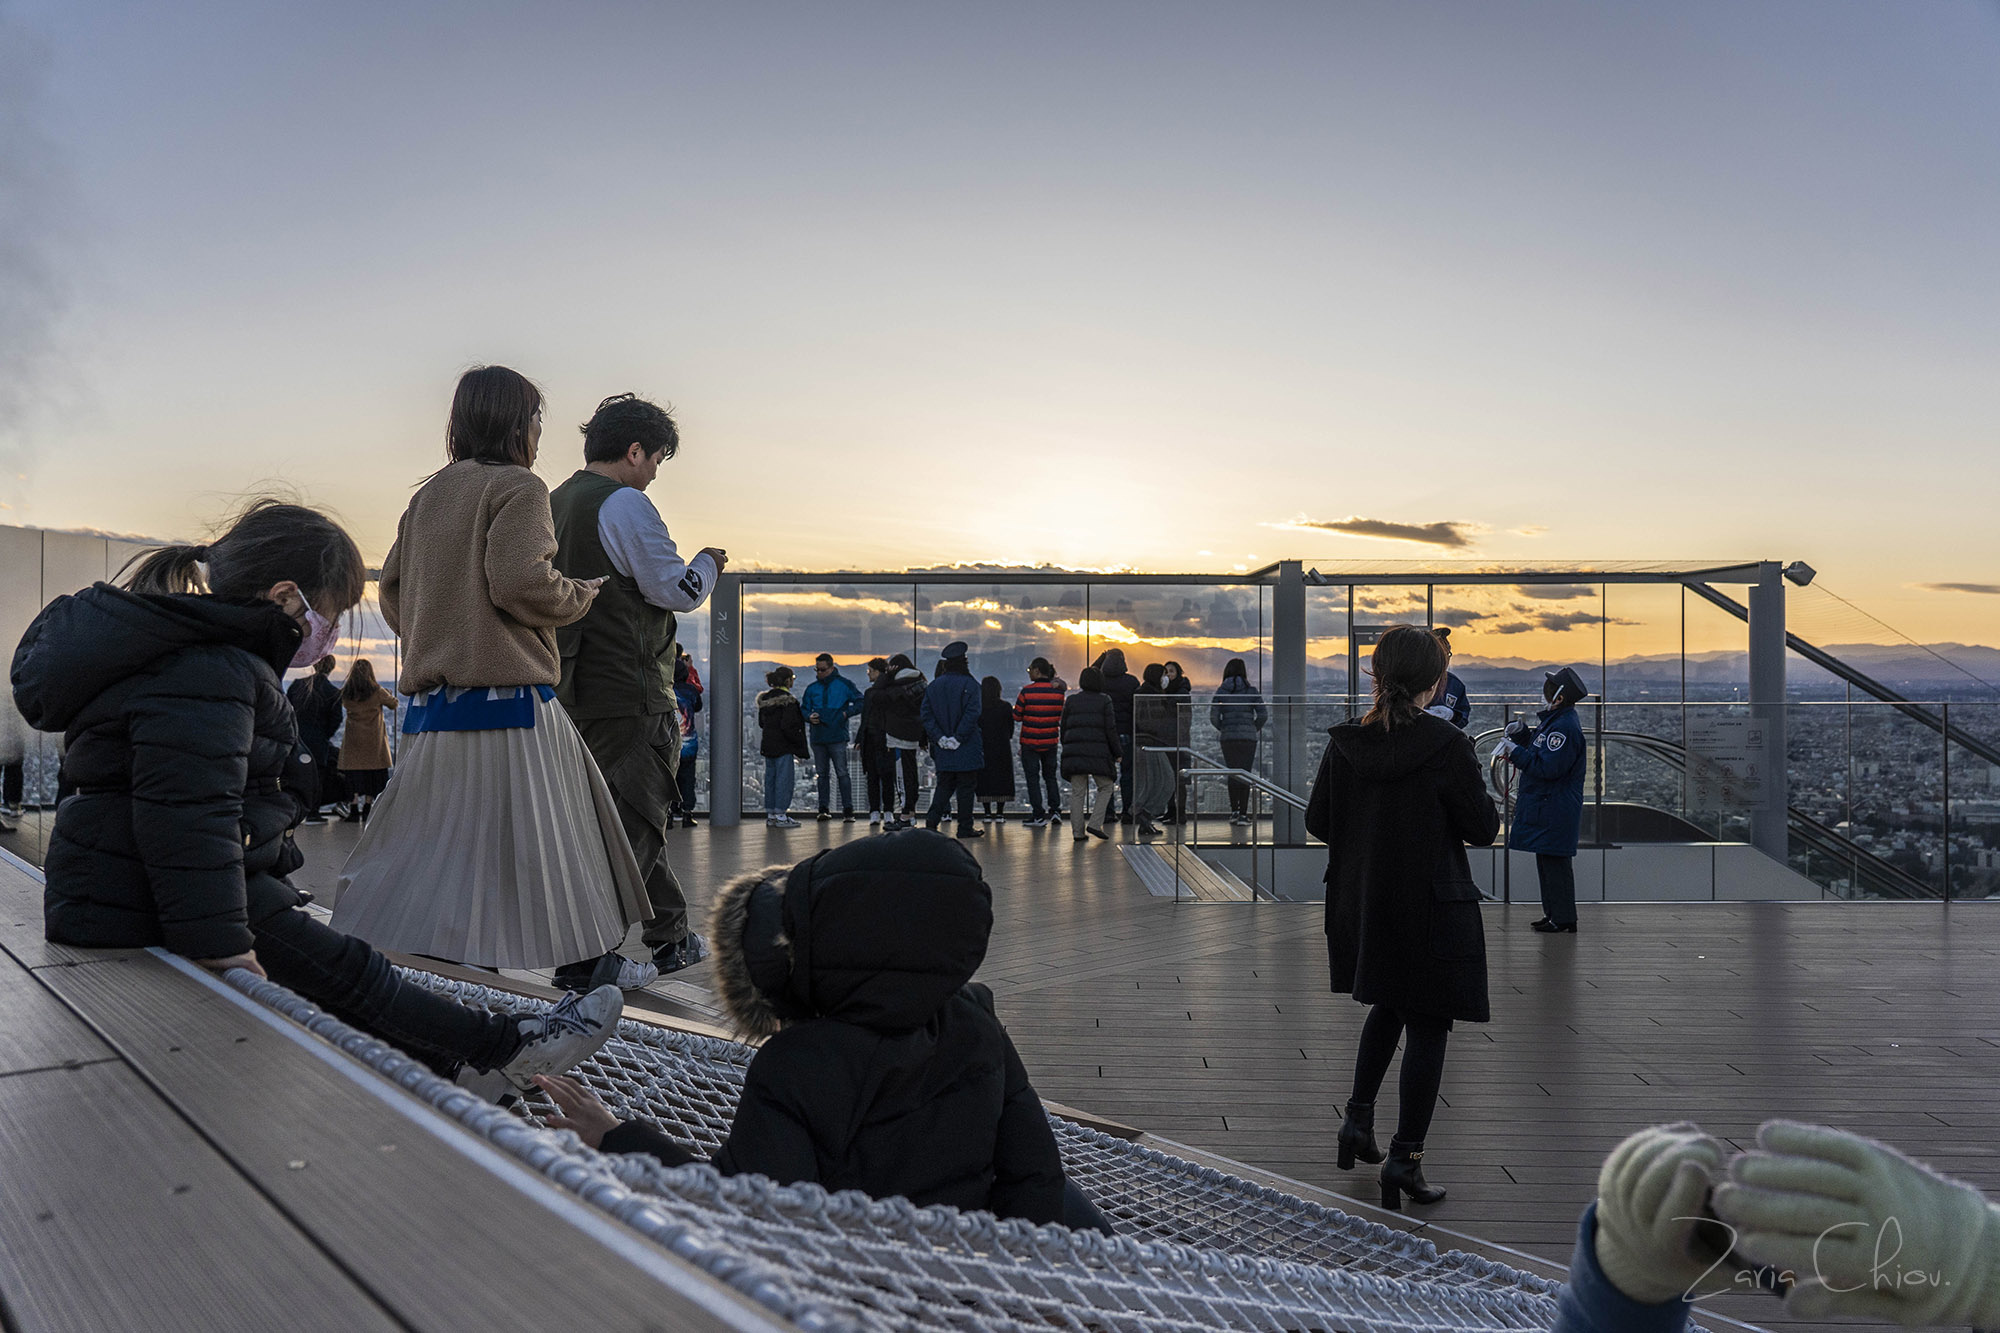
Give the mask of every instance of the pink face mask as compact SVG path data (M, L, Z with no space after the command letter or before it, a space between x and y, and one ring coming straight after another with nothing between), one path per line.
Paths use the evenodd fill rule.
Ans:
M317 662L338 640L338 624L325 619L306 602L305 617L308 626L303 640L291 663L292 668L302 668Z

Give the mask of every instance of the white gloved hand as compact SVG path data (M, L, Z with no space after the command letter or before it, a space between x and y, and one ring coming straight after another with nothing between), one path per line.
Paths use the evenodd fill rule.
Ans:
M1615 1287L1640 1304L1659 1305L1672 1300L1731 1289L1731 1276L1721 1262L1727 1251L1725 1230L1703 1217L1703 1206L1712 1181L1722 1173L1723 1145L1691 1123L1649 1127L1627 1138L1612 1151L1600 1171L1595 1248L1599 1266Z
M1738 1232L1737 1246L1747 1257L1794 1272L1799 1283L1786 1300L1787 1310L1806 1319L1841 1315L1906 1325L2000 1326L2000 1211L1974 1187L1945 1178L1886 1145L1828 1127L1772 1120L1759 1129L1759 1151L1740 1156L1714 1197L1715 1212Z
M955 751L960 748L960 741L954 736L945 736L938 739L937 746L947 751Z
M1519 747L1511 740L1503 738L1495 747L1495 755L1503 758L1508 756Z
M1424 712L1450 722L1453 715L1453 709L1447 704L1437 704L1427 707Z

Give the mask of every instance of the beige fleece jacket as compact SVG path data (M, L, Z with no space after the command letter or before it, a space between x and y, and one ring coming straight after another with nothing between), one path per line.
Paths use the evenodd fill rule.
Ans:
M547 487L532 471L518 466L462 461L449 465L422 486L399 521L397 538L381 568L380 602L385 620L404 640L399 690L409 695L441 687L559 684L560 662L553 630L582 618L594 593L554 570L556 540Z

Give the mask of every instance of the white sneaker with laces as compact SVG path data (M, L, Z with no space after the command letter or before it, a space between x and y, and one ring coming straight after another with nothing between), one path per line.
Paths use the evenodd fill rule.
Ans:
M639 962L621 955L618 973L612 984L619 990L634 990L643 989L658 980L660 974L656 965L650 962Z
M870 811L869 822L872 825L880 825L883 821L883 817L881 811Z
M570 994L545 1013L519 1019L518 1027L526 1041L514 1057L497 1072L517 1089L528 1090L535 1075L564 1073L595 1054L614 1033L622 1010L622 996L617 986L605 985L583 995Z

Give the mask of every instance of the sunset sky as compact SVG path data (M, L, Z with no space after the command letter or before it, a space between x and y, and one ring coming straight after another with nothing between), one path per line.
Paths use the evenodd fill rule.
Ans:
M579 424L602 395L631 389L675 404L685 445L653 492L685 545L725 545L741 567L894 569L969 561L1219 573L1272 561L1808 559L1829 587L1921 640L2000 643L2000 550L1993 524L2000 389L2000 4L1940 3L799 5L145 4L0 0L0 523L195 534L245 492L275 479L335 508L378 558L413 487L439 464L451 384L467 365L501 361L537 379L550 398L541 474L554 484L580 461ZM1529 656L1595 656L1596 621L1515 633Z

